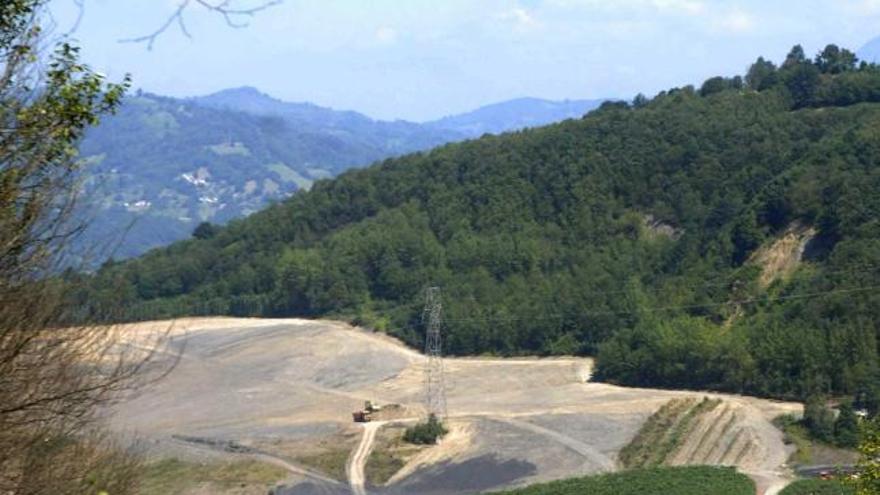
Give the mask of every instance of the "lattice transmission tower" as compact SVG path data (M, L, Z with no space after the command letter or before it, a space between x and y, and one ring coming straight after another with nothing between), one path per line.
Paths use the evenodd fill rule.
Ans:
M440 290L438 287L429 287L426 292L426 301L422 319L426 329L426 340L425 351L426 359L424 371L424 403L427 416L433 414L439 419L444 419L447 415L445 381L442 357L442 340L441 336L442 316L442 306Z

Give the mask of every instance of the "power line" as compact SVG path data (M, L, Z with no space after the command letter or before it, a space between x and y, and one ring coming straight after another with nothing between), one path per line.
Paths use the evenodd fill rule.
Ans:
M447 412L444 371L442 359L441 321L442 315L442 305L439 287L429 287L426 292L426 301L423 314L423 324L427 325L425 352L426 360L424 374L424 397L426 414L439 418L446 418Z
M663 306L621 311L590 311L575 313L552 313L539 316L517 317L478 317L456 318L445 318L445 322L498 322L527 320L534 321L554 320L568 318L598 316L616 316L682 310L706 309L707 308L727 306L733 304L745 305L765 302L769 303L790 300L807 299L836 294L852 294L880 290L880 285L857 287L807 293L776 296L762 296L723 302ZM406 329L415 327L402 327Z

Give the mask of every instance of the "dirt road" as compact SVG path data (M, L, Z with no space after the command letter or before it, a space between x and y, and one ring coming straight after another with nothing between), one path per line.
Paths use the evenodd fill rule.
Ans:
M366 495L366 488L365 467L369 456L372 450L377 432L386 422L381 421L362 423L364 431L360 442L349 460L346 471L347 471L352 492L355 495Z
M291 445L330 442L341 432L360 436L346 467L352 492L365 493L365 468L380 422L354 427L350 415L368 399L380 404L397 403L416 414L421 409L423 356L390 338L329 321L205 318L178 321L171 330L175 346L185 346L185 357L168 377L116 409L115 427L147 438L164 439L179 435L231 440L244 445ZM470 493L616 469L617 452L631 440L647 417L672 398L709 396L723 399L729 409L730 427L723 432L705 427L707 443L721 437L737 443L735 451L749 453L742 459L724 457L724 445L712 450L706 442L684 457L737 464L746 472L778 473L787 453L781 434L769 422L780 414L800 411L801 405L728 395L682 391L624 388L588 381L594 363L589 358L445 359L448 411L462 433L460 441L443 442L403 468L388 487L376 488L383 493ZM138 333L169 326L167 322L136 324L131 334L135 345ZM287 493L297 494L295 485Z

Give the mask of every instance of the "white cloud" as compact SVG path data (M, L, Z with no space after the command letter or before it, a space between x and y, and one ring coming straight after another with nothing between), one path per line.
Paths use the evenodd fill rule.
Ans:
M522 29L537 27L539 23L529 11L521 7L517 7L500 14L499 18L503 20L513 22L516 27Z
M377 29L375 33L375 37L377 41L383 44L390 44L395 42L397 38L397 31L390 27L386 26L382 26Z
M696 0L652 0L651 3L657 9L677 12L689 15L700 15L704 14L706 10L705 5L702 1Z
M736 9L729 12L725 15L720 16L715 23L716 27L721 30L730 33L743 33L752 31L755 27L755 21L752 15L742 10Z
M863 15L874 15L880 13L880 0L858 0L854 1L851 1L848 6L850 10Z

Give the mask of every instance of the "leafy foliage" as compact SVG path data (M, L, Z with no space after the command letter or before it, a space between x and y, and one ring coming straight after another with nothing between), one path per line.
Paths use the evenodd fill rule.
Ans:
M85 247L111 242L116 258L127 258L186 237L202 221L221 223L247 215L347 169L399 154L435 146L464 136L440 129L425 129L409 122L378 122L352 112L338 112L312 105L286 104L251 90L238 90L198 99L185 100L163 97L142 92L125 99L118 113L89 131L79 148L83 162L89 165L83 184L89 200L82 213L93 220L79 244ZM265 105L239 108L227 103L241 91ZM292 115L285 105L307 109ZM100 263L105 253L88 253Z
M137 449L124 447L101 430L102 411L123 392L132 389L147 358L127 356L116 351L119 336L113 328L58 327L66 309L58 281L50 279L63 248L79 229L70 217L76 198L74 183L81 164L75 158L75 147L87 128L96 124L102 115L115 110L128 86L128 79L113 84L81 62L77 46L47 37L40 27L47 17L46 0L11 0L0 3L0 492L12 494L52 494L113 493L117 495L136 493L141 456Z
M859 446L860 458L858 466L858 476L849 480L850 485L856 489L856 495L872 495L880 493L880 417L875 417L873 420L862 422L861 437Z
M406 429L403 436L403 440L410 443L422 445L432 445L437 443L438 439L443 437L448 431L434 414L431 414L425 422L417 424Z
M83 308L120 307L119 319L158 318L194 314L335 316L382 328L416 346L424 339L420 317L423 287L436 284L444 289L445 351L455 354L596 354L598 379L629 385L713 389L803 399L814 394L848 394L876 404L880 381L878 354L880 296L875 286L880 260L880 168L880 69L872 65L849 66L848 58L812 62L796 55L781 68L761 58L743 79L714 80L701 95L692 87L671 89L633 106L611 101L580 120L452 145L391 160L315 184L311 190L227 226L208 239L190 239L129 262L107 266L90 279L92 290L75 295ZM807 246L797 271L766 286L759 282L762 267L751 259L756 249L777 239L792 224L812 225L818 234ZM801 71L820 74L801 82Z
M811 479L809 480L799 480L789 485L779 493L781 495L856 495L853 490L837 480L817 480Z
M750 495L755 493L755 485L747 476L737 473L734 468L722 467L696 466L698 467L680 467L654 468L551 482L499 493L505 495L639 495L653 493L661 493L665 495L702 495L708 493L720 495Z

